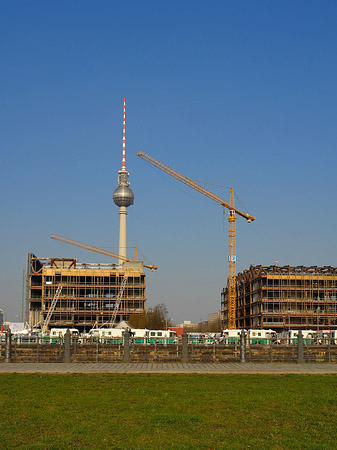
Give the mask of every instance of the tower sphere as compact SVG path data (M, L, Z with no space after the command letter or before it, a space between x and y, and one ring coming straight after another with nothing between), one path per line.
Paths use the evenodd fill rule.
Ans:
M120 207L125 206L123 207L128 207L134 203L134 194L132 190L127 186L120 185L114 190L113 195L113 200L116 205Z

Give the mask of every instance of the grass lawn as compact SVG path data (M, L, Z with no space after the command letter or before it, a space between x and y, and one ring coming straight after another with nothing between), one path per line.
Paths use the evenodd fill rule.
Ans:
M71 374L64 375L13 374L0 374L0 446L4 449L185 449L233 449L274 450L285 449L332 450L337 448L337 376L295 375L271 376L172 374Z

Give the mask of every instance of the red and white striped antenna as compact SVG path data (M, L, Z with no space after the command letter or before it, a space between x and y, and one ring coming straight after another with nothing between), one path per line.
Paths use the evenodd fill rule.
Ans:
M126 170L125 155L125 99L124 97L124 102L123 119L123 149L122 166L122 171L124 171Z

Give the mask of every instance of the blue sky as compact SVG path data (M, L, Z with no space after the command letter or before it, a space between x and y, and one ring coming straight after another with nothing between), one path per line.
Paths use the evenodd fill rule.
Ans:
M21 317L22 275L28 251L42 257L76 257L83 262L96 262L105 258L52 241L49 236L55 233L95 245L114 248L118 246L118 208L112 203L112 193L117 185L117 173L121 166L123 97L127 101L126 138L127 166L136 204L128 209L128 246L137 246L147 262L158 265L160 270L147 276L148 307L164 301L174 321L205 319L220 307L220 293L227 279L228 240L227 221L220 206L150 166L135 155L141 149L189 177L234 188L247 210L257 218L253 224L237 219L237 271L245 270L251 264L271 265L277 259L280 265L336 265L336 206L337 4L333 1L199 1L171 2L63 1L13 1L0 3L1 113L0 128L1 150L0 183L2 193L0 303L8 321ZM228 190L214 188L219 195L229 200Z

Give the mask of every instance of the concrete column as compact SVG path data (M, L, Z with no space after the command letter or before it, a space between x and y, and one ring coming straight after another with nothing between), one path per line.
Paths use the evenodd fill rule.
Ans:
M123 361L128 362L130 362L130 334L128 330L127 329L124 333L124 348Z
M187 362L189 361L188 346L188 335L184 330L182 337L182 362Z
M68 328L64 336L64 357L63 362L66 363L71 363L71 334L69 329Z
M120 219L119 238L119 255L126 257L127 255L127 216L127 209L125 206L121 206L119 210ZM120 266L123 261L124 260L119 260L119 264Z
M240 339L240 363L245 363L246 361L246 335L245 330L241 330Z
M300 329L298 333L297 350L297 363L304 363L305 361L304 362L303 344L303 335L301 330Z
M8 329L8 331L6 332L6 336L5 355L5 363L10 363L12 362L11 347L11 340L12 334L10 329Z

